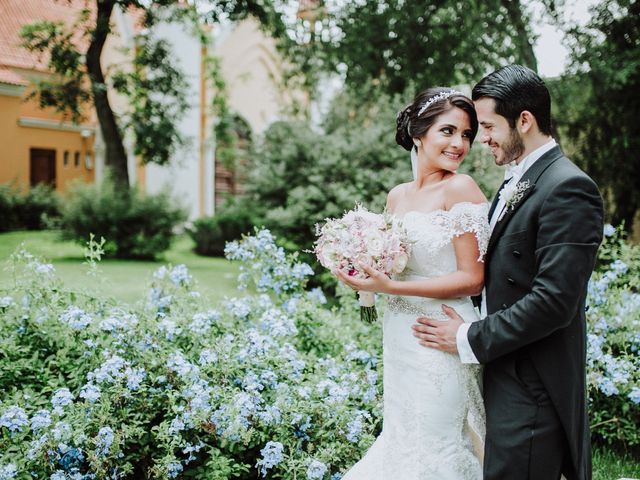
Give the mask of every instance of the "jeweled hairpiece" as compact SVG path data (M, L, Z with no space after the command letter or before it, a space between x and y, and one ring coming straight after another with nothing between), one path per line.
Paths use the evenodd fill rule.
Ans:
M420 117L428 107L434 103L438 102L438 101L446 99L453 95L457 94L460 95L464 95L460 92L452 89L452 90L442 92L433 96L428 99L418 112L418 117Z

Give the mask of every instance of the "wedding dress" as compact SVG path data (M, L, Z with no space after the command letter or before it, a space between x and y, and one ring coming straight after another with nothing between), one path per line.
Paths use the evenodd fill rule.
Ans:
M470 298L440 299L406 296L391 296L383 318L384 415L382 432L363 458L346 473L342 480L482 480L481 454L485 427L484 410L481 392L481 366L462 364L458 356L421 346L411 328L417 316L425 316L444 321L448 319L441 309L443 303L453 307L467 322L478 318ZM403 223L413 244L409 261L405 270L396 280L416 280L444 275L456 270L456 259L452 241L457 236L471 231L477 238L481 257L486 251L490 233L487 219L488 205L463 202L454 205L451 209L428 212L410 211L404 215Z

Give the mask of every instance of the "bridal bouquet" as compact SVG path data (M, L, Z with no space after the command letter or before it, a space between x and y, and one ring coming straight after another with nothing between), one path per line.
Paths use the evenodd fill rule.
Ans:
M399 220L387 214L378 214L370 212L358 204L355 209L347 212L341 219L327 219L323 226L316 225L317 238L314 251L321 265L332 270L338 270L357 278L368 278L367 274L358 267L363 264L387 275L400 273L405 269L408 260L410 248L406 232ZM375 306L375 294L371 292L358 292L361 316L362 321L373 322L378 318Z

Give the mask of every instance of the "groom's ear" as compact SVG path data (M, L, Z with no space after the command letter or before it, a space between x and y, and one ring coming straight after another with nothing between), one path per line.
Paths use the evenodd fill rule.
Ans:
M521 134L525 134L534 130L537 129L537 122L535 117L529 110L525 110L520 113L520 115L518 119L516 127Z

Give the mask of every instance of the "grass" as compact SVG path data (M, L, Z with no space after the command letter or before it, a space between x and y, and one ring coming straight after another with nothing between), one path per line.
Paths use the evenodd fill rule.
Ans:
M174 265L185 264L197 283L196 289L213 301L236 294L235 281L238 270L236 265L222 258L201 257L192 252L193 242L187 235L178 237L160 261L141 261L106 259L101 261L99 265L104 281L98 285L103 294L125 303L132 303L146 299L147 287L151 281L153 272L162 265L170 263ZM22 243L29 252L54 264L57 273L67 287L72 289L85 288L88 280L96 282L86 275L87 267L84 263L84 248L73 242L60 240L58 231L21 231L0 234L0 264L1 266ZM11 280L5 275L0 275L0 290L11 288Z
M616 480L622 478L640 479L640 459L627 454L621 454L604 447L594 445L593 450L593 480Z

